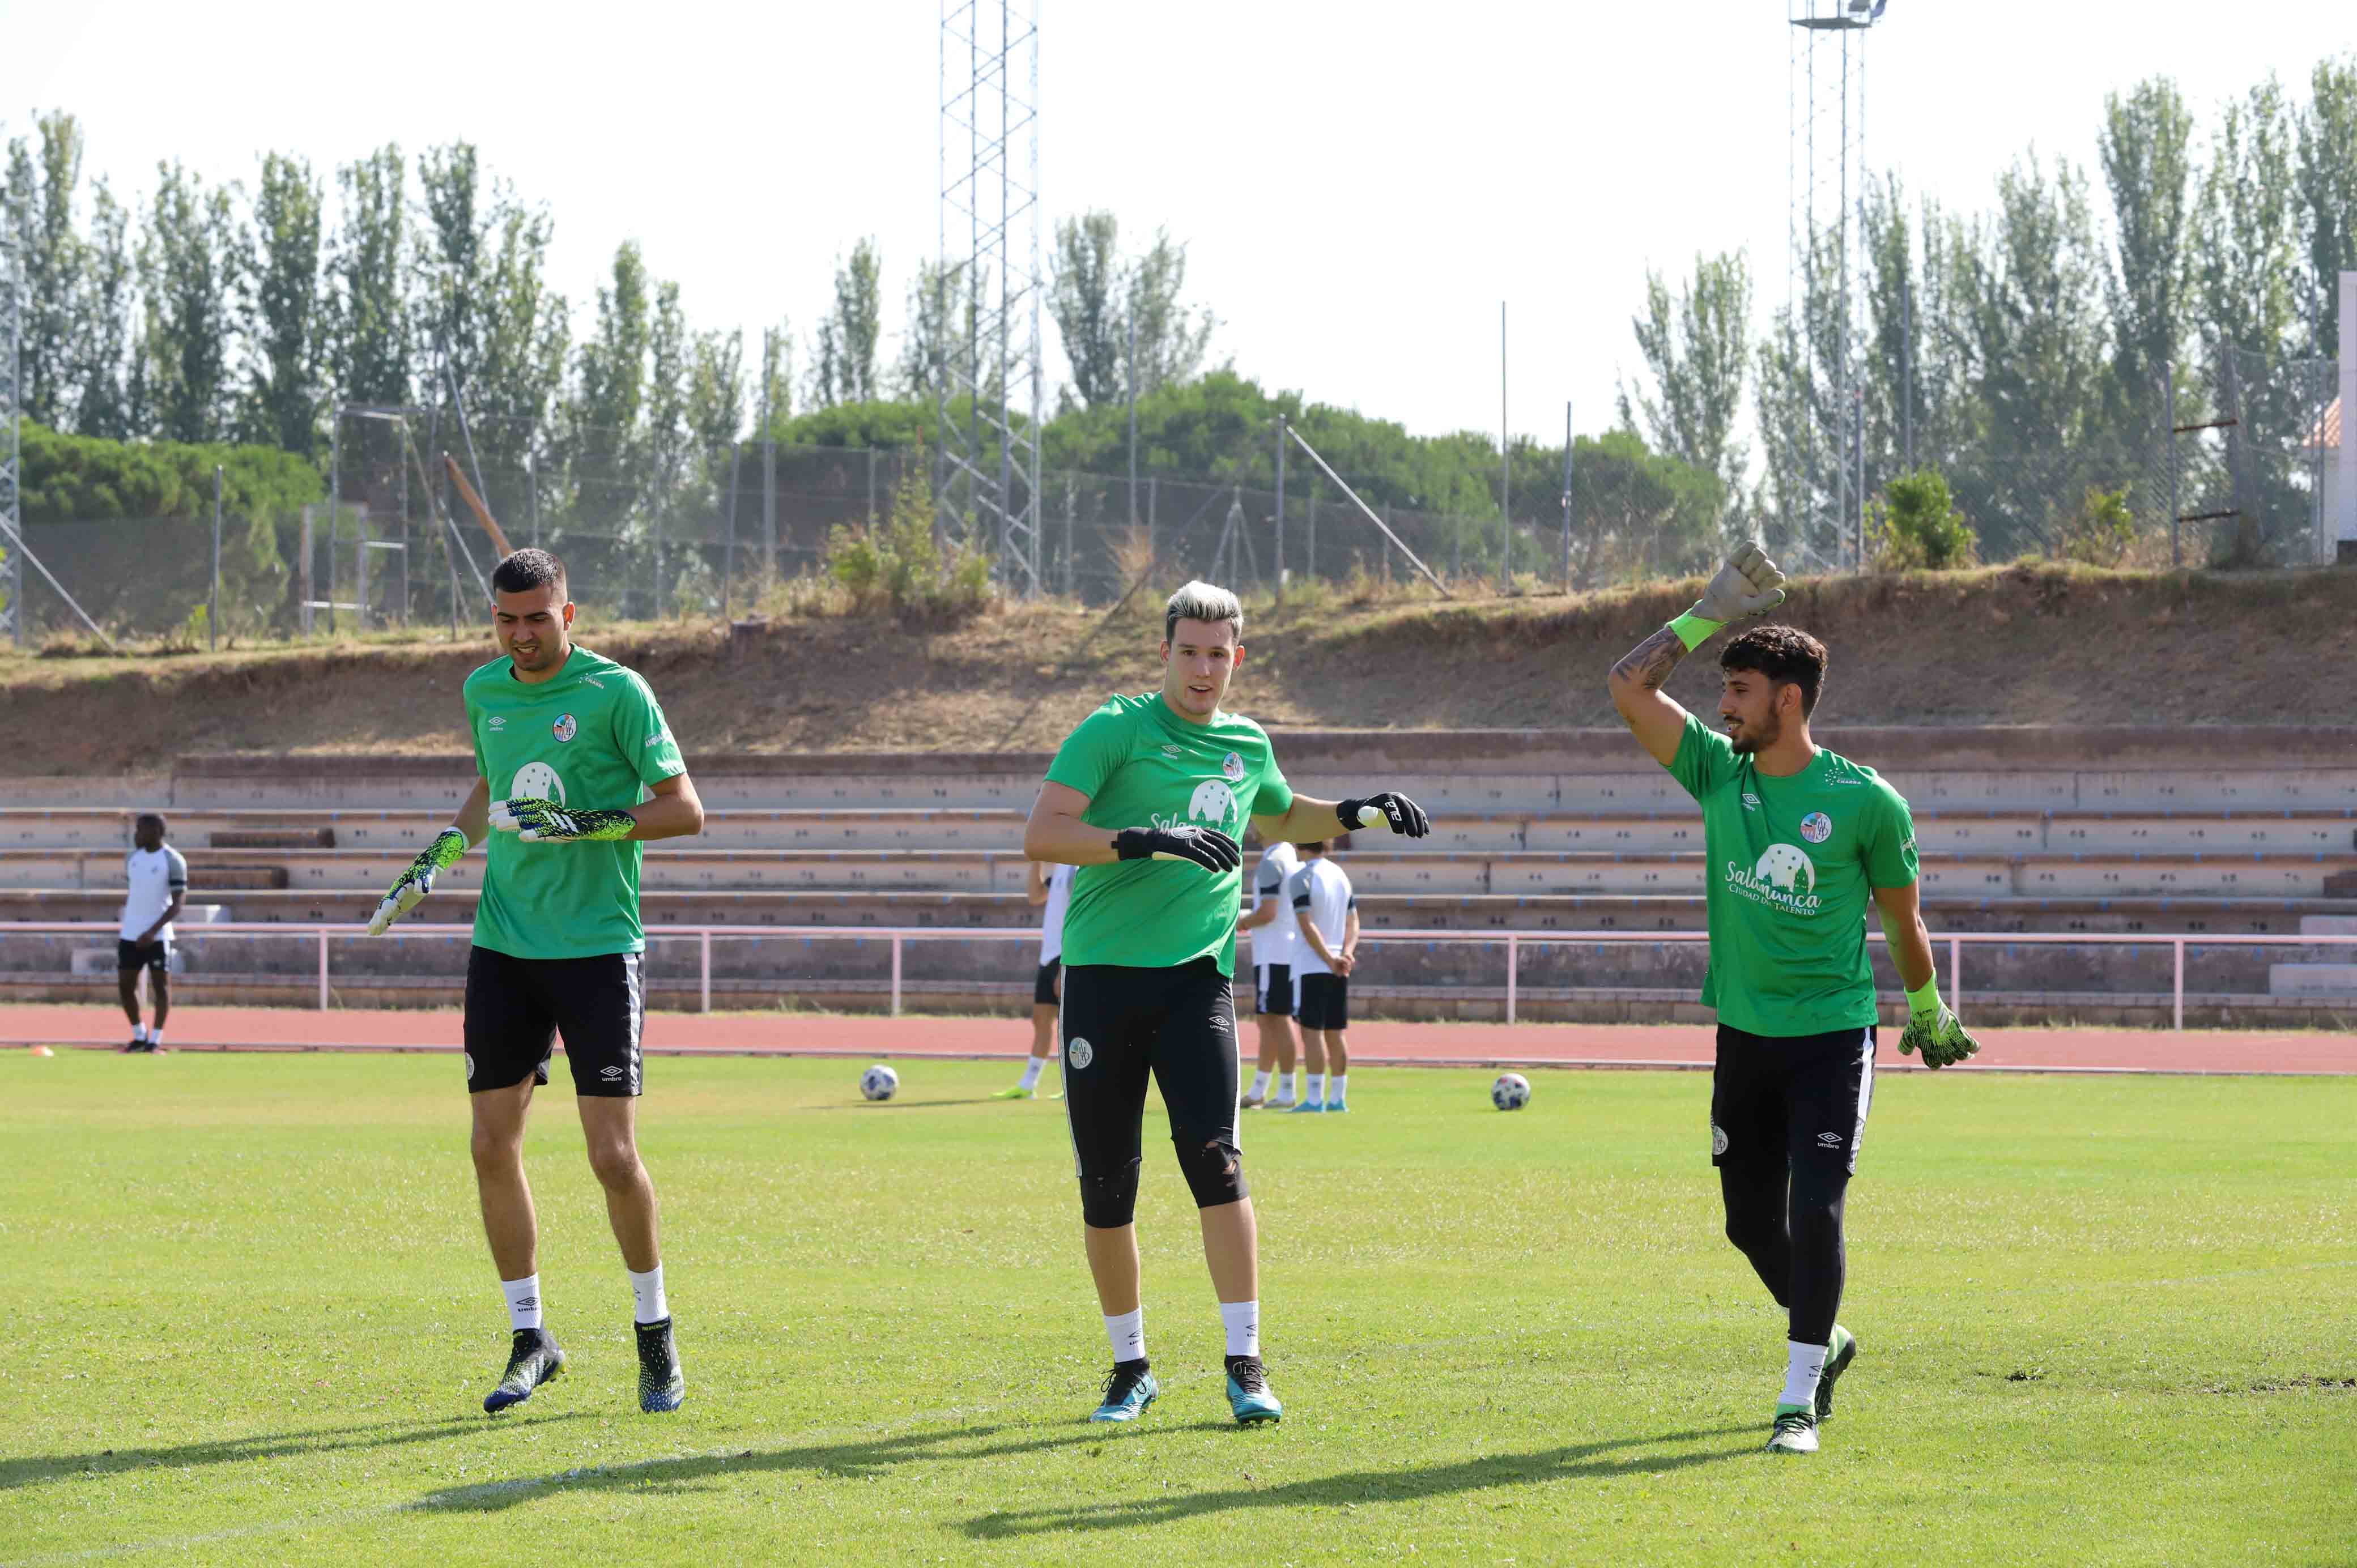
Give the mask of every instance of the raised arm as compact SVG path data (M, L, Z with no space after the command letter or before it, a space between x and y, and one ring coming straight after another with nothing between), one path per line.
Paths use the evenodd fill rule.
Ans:
M1754 542L1745 542L1728 557L1694 607L1647 638L1614 664L1607 682L1616 709L1647 752L1666 768L1674 760L1688 716L1685 710L1660 690L1679 661L1727 622L1768 610L1782 601L1784 575Z

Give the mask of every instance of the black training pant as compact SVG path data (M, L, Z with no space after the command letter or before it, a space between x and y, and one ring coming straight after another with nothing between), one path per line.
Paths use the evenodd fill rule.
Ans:
M1235 1202L1247 1196L1238 1140L1239 1067L1231 983L1211 957L1168 968L1092 965L1066 966L1060 1017L1064 1056L1063 1085L1086 1222L1094 1229L1120 1228L1133 1220L1142 1154L1142 1121L1149 1077L1162 1092L1178 1159L1199 1208Z
M1742 1251L1778 1303L1789 1309L1788 1338L1801 1344L1827 1345L1845 1283L1844 1201L1870 1104L1875 1034L1868 1026L1803 1036L1761 1036L1722 1025L1718 1029L1712 1101L1713 1163L1719 1168L1728 1240Z

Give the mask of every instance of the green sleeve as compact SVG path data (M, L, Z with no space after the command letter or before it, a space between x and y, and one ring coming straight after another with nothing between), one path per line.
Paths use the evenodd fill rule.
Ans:
M1060 746L1046 775L1048 781L1060 784L1093 800L1118 768L1127 759L1131 725L1127 715L1116 705L1109 703L1082 721Z
M1905 799L1889 785L1878 782L1874 791L1878 805L1871 829L1863 849L1869 883L1878 889L1908 886L1918 880L1920 870L1915 834L1910 808Z
M1727 777L1734 757L1732 744L1724 735L1710 728L1699 716L1689 713L1677 751L1666 768L1677 783L1697 800Z
M660 706L645 681L632 672L613 709L613 739L618 749L637 772L642 783L650 786L687 771L675 738L671 735Z
M1294 801L1294 792L1280 768L1272 749L1265 765L1250 814L1255 816L1280 816L1289 811Z
M470 700L464 703L475 764L479 777L489 780L490 772L484 757L480 727L482 720L481 713Z

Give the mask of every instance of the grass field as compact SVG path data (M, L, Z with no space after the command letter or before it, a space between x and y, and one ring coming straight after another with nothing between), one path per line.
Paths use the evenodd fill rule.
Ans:
M1135 1431L1084 1426L1107 1356L1082 1268L1061 1106L984 1101L1009 1070L994 1063L906 1063L898 1102L860 1104L849 1062L657 1059L642 1143L666 1206L668 1266L691 1402L671 1418L636 1412L623 1282L559 1069L533 1135L550 1321L574 1358L566 1376L498 1423L478 1412L505 1351L505 1319L477 1230L456 1062L426 1058L0 1058L0 1276L16 1351L0 1361L0 1563L133 1562L1520 1563L2347 1563L2357 1560L2357 1210L2349 1166L2357 1080L1889 1079L1879 1087L1851 1215L1849 1323L1864 1348L1814 1461L1758 1454L1782 1365L1782 1321L1718 1231L1700 1075L1542 1075L1528 1112L1492 1112L1483 1074L1437 1070L1361 1074L1350 1118L1248 1120L1246 1160L1264 1217L1266 1347L1286 1423L1236 1431L1221 1397L1219 1326L1157 1107L1149 1115L1145 1202L1149 1343L1168 1391Z

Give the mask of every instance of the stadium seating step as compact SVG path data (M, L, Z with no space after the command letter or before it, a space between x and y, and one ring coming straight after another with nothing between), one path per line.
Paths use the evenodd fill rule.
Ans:
M211 849L254 850L335 849L337 845L333 826L305 828L249 828L213 831L207 837Z

